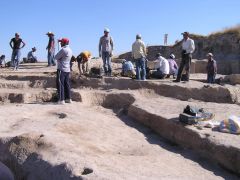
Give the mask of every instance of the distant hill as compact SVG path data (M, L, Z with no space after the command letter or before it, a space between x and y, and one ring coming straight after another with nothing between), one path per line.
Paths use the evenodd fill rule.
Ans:
M191 34L191 38L195 40L196 49L193 55L194 60L195 59L205 59L208 52L212 52L214 54L215 58L217 61L240 60L240 25L233 27L224 29L224 30L212 33L210 35L206 36L199 35L195 34ZM163 54L163 56L168 57L171 53L175 54L177 58L181 58L181 41L172 46L149 46L148 49L148 59L151 60L155 59L155 54L159 52ZM130 59L131 57L131 52L129 52L119 55L119 58Z

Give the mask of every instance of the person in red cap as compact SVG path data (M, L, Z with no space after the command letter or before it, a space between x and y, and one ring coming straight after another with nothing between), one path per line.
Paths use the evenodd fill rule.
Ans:
M57 80L56 85L57 83L58 102L60 104L71 103L70 83L69 77L70 73L70 61L73 55L72 51L69 46L69 41L67 38L63 38L60 40L59 41L61 44L62 49L56 54L55 58L57 61Z

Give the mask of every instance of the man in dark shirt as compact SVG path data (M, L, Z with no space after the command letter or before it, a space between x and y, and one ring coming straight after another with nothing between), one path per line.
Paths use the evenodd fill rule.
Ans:
M211 83L211 84L215 83L215 79L217 72L217 66L216 62L213 58L213 54L212 53L208 53L207 56L208 60L207 69L207 83Z
M50 32L49 32L45 35L48 35L49 39L49 40L48 44L46 48L48 52L48 66L55 66L56 64L54 59L55 57L55 44L54 33Z
M25 44L18 33L15 33L15 38L12 38L9 44L13 51L12 52L11 63L14 68L14 70L18 70L19 66L19 63L21 54L20 49L22 49L25 45ZM21 45L22 43L22 47Z

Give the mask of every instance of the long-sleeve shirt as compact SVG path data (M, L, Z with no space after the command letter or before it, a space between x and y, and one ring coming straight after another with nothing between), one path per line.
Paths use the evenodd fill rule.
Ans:
M217 74L217 64L215 60L213 58L212 60L208 60L207 67L207 72L210 76L211 75Z
M169 74L169 64L168 60L161 56L156 60L154 61L158 63L156 63L155 69L159 69L163 74Z
M56 55L55 58L57 61L57 69L62 71L65 72L70 72L70 61L72 57L73 54L71 49L70 49L69 45L67 45L63 47L62 48Z
M111 36L105 36L105 35L101 37L99 43L99 52L110 52L110 54L113 50L113 46L114 47L113 41Z
M138 59L146 57L147 53L146 51L146 47L143 41L139 39L138 39L133 43L132 48L132 56L134 59Z
M131 61L127 61L123 63L122 66L122 71L125 72L134 70L134 67Z
M175 60L173 59L168 59L170 71L170 75L171 74L175 73L178 68L178 66Z
M182 50L185 50L187 54L192 54L193 53L195 49L195 45L193 40L189 38L187 40L183 40L182 45Z

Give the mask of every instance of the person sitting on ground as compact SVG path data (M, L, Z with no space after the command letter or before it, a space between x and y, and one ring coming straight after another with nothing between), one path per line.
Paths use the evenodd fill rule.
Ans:
M37 62L37 58L35 54L36 50L36 47L33 47L32 49L28 54L27 58L29 63L36 63Z
M76 60L77 58L79 72L80 76L83 74L84 74L88 73L89 69L88 69L90 58L91 60L91 52L87 51L85 51L81 53L79 54L81 55L77 56Z
M175 60L175 55L173 54L171 54L168 60L169 64L169 78L172 74L174 79L176 75L177 75L178 71L178 66Z
M215 79L217 72L217 64L215 60L213 59L213 55L212 53L208 53L207 55L208 61L206 69L207 69L207 83L213 84L214 82L215 84Z
M155 61L156 65L155 66L155 70L157 70L153 72L152 76L155 78L163 79L166 78L169 73L169 63L167 59L166 59L162 56L161 55L159 52L156 56L157 59Z
M5 59L5 55L2 55L0 58L0 66L1 68L5 67L6 63Z
M135 73L134 67L131 61L129 60L123 60L122 67L122 71L121 75L125 77L127 77L134 78L136 75L136 71Z

